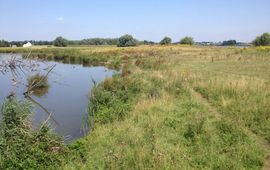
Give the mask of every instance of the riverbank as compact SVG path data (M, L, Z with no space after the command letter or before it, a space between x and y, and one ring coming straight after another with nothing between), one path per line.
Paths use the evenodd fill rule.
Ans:
M122 69L122 74L107 79L93 90L91 94L89 109L89 114L93 119L93 131L87 136L73 143L68 148L78 156L63 161L62 166L66 169L176 169L257 169L263 168L269 154L270 131L270 121L269 117L270 109L270 55L269 48L226 48L178 46L143 46L128 48L107 47L45 48L32 50L33 56L62 57L67 61L78 57L96 60L106 63L117 63L118 67ZM0 49L0 52L22 52L21 49Z

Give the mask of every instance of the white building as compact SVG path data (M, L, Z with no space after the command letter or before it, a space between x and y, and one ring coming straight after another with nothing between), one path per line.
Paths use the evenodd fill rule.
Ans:
M27 43L22 46L24 47L31 47L33 45L29 42L27 42Z

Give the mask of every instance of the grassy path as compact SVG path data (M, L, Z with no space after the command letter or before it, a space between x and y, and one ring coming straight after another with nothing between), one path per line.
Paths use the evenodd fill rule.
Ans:
M208 101L208 100L203 97L202 94L201 95L198 91L197 93L193 88L190 88L191 96L192 94L193 98L199 102L207 107L210 114L212 114L215 118L217 120L221 120L221 115L216 108L211 105Z
M258 142L264 149L267 154L263 169L266 170L270 170L270 144L268 141L261 137L257 135L252 131L246 128L241 127L244 131L247 134ZM192 88L190 88L190 91L194 99L203 104L207 107L209 112L214 116L216 120L220 120L222 116L217 109L213 106L211 104L206 98L204 98L202 94L196 91Z
M270 170L270 154L267 158L266 162L265 163L264 170Z

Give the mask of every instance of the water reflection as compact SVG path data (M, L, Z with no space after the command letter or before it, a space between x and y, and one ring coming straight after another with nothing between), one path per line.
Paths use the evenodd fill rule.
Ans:
M103 66L107 63L97 58L84 57L76 56L68 56L64 55L60 56L47 56L43 57L39 55L36 57L45 59L47 61L54 61L66 64L79 65L83 66L84 67L90 67ZM120 69L120 64L116 66L110 67L109 65L108 68L114 69L119 71ZM26 56L23 56L23 58L26 58Z
M31 91L31 95L33 95L39 98L40 98L48 93L49 89L50 86L45 86L47 87L35 88Z

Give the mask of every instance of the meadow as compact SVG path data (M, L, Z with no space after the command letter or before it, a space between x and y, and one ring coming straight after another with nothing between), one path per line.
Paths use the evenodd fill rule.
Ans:
M92 47L68 47L64 48L48 47L37 47L31 49L31 56L47 60L55 60L68 63L75 62L87 65L105 65L111 68L121 70L121 73L105 80L94 88L89 95L89 119L91 123L91 132L86 136L66 146L64 155L59 156L53 168L44 163L44 168L75 169L266 169L270 168L270 47L251 47L247 48L225 47L227 48L173 45L165 46L154 45L123 48L110 46ZM29 48L0 48L0 53L22 53L29 54Z

